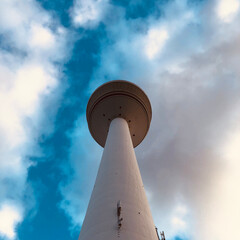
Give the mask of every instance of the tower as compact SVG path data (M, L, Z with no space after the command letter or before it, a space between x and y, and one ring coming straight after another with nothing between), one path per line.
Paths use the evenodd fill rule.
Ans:
M100 165L84 221L80 233L79 240L116 240L120 239L125 240L156 240L158 239L142 181L135 155L134 148L139 145L146 135L150 125L152 113L150 103L145 93L136 85L127 81L117 80L104 84L95 90L89 100L87 108L87 119L90 132L92 136L104 149Z

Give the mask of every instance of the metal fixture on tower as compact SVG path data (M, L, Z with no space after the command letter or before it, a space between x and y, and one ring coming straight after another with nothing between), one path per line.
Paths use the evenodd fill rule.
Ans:
M137 86L131 82L120 80L116 80L104 84L95 90L89 100L87 108L87 119L90 132L92 136L104 149L96 180L94 187L80 234L79 240L112 240L116 239L129 240L156 240L158 239L140 173L135 155L134 148L139 145L146 135L150 126L152 112L150 102L145 93Z

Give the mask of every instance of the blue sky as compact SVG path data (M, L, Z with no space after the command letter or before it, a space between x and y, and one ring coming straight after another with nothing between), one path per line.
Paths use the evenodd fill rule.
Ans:
M144 1L77 0L73 1L61 0L0 0L0 240L77 239L88 203L103 149L92 139L88 130L85 114L87 102L94 89L103 83L115 79L123 79L131 81L143 88L152 103L153 115L150 131L141 145L136 148L136 153L155 223L159 230L164 230L167 240L193 240L208 239L221 240L225 239L238 240L240 233L240 193L239 189L240 153L239 147L240 135L240 72L239 68L240 56L240 0L188 1L184 0Z

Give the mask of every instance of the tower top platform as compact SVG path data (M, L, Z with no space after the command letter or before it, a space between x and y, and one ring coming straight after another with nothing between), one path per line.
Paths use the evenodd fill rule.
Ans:
M107 136L110 123L114 118L124 118L128 124L134 148L135 147L140 144L146 135L150 126L152 115L151 105L149 100L147 96L142 89L141 89L136 85L130 82L123 80L115 80L106 83L97 88L91 96L88 102L87 109L87 116L88 126L91 134L94 139L104 148Z

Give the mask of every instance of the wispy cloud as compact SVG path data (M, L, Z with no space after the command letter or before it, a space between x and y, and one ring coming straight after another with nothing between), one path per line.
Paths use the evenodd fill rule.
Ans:
M79 230L84 218L90 196L91 191L91 187L94 182L94 177L97 171L97 166L99 165L100 161L99 157L102 151L101 147L94 144L94 141L90 135L85 118L85 114L80 116L75 125L75 130L71 137L72 141L72 145L69 152L70 152L69 160L73 170L71 177L67 183L61 183L60 189L63 197L63 199L61 203L61 207L65 210L66 214L71 218L73 227Z
M75 0L75 2L71 12L72 19L74 24L76 27L91 28L98 26L98 24L102 21L105 16L105 14L109 5L108 0Z
M147 55L149 59L153 59L156 55L156 54L160 52L169 36L168 37L168 32L164 29L150 29L147 36L147 40L145 46L146 55Z

